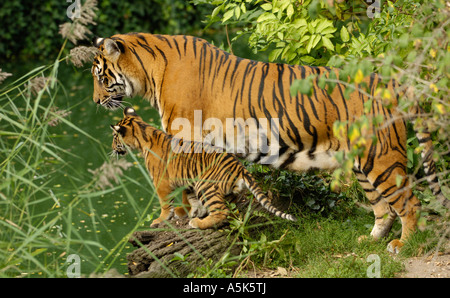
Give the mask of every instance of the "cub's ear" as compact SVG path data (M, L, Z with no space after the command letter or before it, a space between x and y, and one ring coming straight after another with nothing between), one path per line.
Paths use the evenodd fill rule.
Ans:
M100 37L94 36L96 37L93 37L92 41L92 45L98 48L99 47L104 43L102 42L106 39Z
M117 132L119 132L121 128L119 125L110 125L111 129Z
M133 108L129 107L126 107L124 110L124 116L138 116Z

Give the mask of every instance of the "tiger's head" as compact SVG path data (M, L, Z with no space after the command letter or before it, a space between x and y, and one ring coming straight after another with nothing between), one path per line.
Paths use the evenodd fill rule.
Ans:
M109 109L116 109L120 107L124 97L131 97L139 94L142 85L139 79L140 75L134 66L136 57L130 53L130 51L125 40L119 37L114 36L110 38L101 38L97 37L93 39L93 45L97 47L99 52L94 59L93 65L91 70L94 83L93 101Z
M113 152L119 155L125 155L127 152L126 148L127 146L131 149L139 149L139 141L138 137L135 132L135 126L141 127L143 122L142 117L138 116L133 108L126 107L124 110L124 118L115 125L111 125L113 132L113 139L112 146Z

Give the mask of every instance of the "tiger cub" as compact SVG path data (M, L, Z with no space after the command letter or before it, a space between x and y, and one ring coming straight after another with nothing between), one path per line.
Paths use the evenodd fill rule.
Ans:
M219 148L197 142L185 141L173 137L147 124L136 113L134 109L127 107L124 111L124 118L116 125L110 125L114 132L112 147L115 153L122 155L127 153L126 146L141 151L145 159L146 166L152 179L160 201L161 213L159 217L152 222L152 226L172 217L174 212L179 217L187 215L182 207L172 208L172 201L169 197L172 191L179 187L188 187L183 193L183 204L195 205L191 198L195 196L201 201L206 208L208 214L204 219L196 218L191 219L189 223L191 227L203 229L219 226L225 222L229 211L224 202L225 196L231 193L237 193L245 187L251 191L257 200L265 209L279 217L293 221L297 221L294 216L282 212L274 207L246 169L233 155L220 152ZM191 210L191 215L196 213Z

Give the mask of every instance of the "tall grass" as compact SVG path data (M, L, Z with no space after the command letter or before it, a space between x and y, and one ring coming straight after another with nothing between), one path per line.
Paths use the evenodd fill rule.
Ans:
M110 162L107 149L110 143L104 144L99 139L99 135L103 136L110 132L99 131L97 136L88 132L88 128L76 124L76 118L65 117L80 108L80 100L72 100L67 109L61 110L56 107L61 104L61 99L71 99L69 92L58 77L61 64L68 57L61 57L62 50L53 64L37 67L0 89L0 273L0 277L29 276L56 277L65 277L68 264L65 260L69 254L76 254L80 256L83 275L107 270L118 266L129 235L146 220L154 201L154 193L149 180L135 178L126 171L124 176L117 177L118 183L111 188L101 190L95 187L95 179L88 171L77 166L82 160L80 153L71 149L67 144L78 142L82 138L90 143L84 148L97 155L98 162ZM99 200L105 200L104 205L114 205L109 198L121 196L121 203L135 215L136 221L128 223L125 230L108 237L113 244L106 246L100 231L112 229L107 225L114 221L105 219L98 205ZM138 187L144 188L147 196L144 202L139 201L133 190ZM61 128L54 128L57 124L65 130L69 130L82 137L77 139L67 135L60 134ZM135 162L137 170L142 173L146 171L139 162ZM84 223L84 229L77 228L76 221ZM88 238L85 230L94 231ZM85 99L81 104L87 104Z

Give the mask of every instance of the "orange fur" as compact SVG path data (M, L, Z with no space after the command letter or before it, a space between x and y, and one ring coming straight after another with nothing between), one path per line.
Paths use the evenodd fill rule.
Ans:
M224 202L226 195L239 192L244 184L252 192L259 203L270 212L282 218L296 221L293 216L282 212L273 207L268 199L254 181L250 174L232 154L220 153L221 149L205 145L197 142L183 141L175 138L145 123L135 112L132 108L125 108L124 117L117 125L111 126L114 131L114 136L112 146L115 153L126 154L126 146L141 151L145 159L146 166L153 180L160 201L161 211L159 218L154 220L152 225L156 224L171 218L173 214L170 193L179 187L186 187L183 193L183 203L187 203L189 196L199 197L209 214L204 218L192 218L189 224L193 227L203 229L223 225L229 212ZM182 208L174 211L180 216L184 215Z
M133 33L104 39L97 39L94 43L102 53L96 57L93 65L94 87L94 101L108 108L118 108L123 97L141 96L148 100L159 112L163 128L166 132L187 138L195 138L194 111L201 111L203 119L218 118L225 128L227 118L279 119L279 157L271 166L297 171L318 168L329 169L338 166L333 157L337 151L348 152L352 147L349 138L339 139L333 134L333 123L338 120L347 122L347 130L356 119L364 115L371 120L382 115L385 124L380 126L372 125L365 130L367 136L377 136L377 141L366 139L364 155L355 159L354 170L373 207L376 220L371 235L377 239L386 236L396 215L400 217L403 225L401 241L393 241L390 249L397 250L416 227L420 203L411 191L408 179L403 179L401 186L397 187L397 176L406 176L406 141L407 131L405 121L396 109L401 88L394 80L384 85L376 74L364 78L362 84L367 84L370 97L356 87L347 100L344 96L347 83L338 83L331 94L318 86L315 79L311 96L300 94L290 95L290 86L295 79L303 79L312 74L329 76L332 71L339 77L339 70L322 67L297 66L253 61L237 57L223 51L201 39L188 36L155 35L142 33ZM430 154L432 147L430 135L426 131L417 134L420 142L426 145L425 160L426 172L435 195L443 198L434 170L435 166ZM374 94L378 87L387 88L391 98L392 109L388 109ZM171 127L176 118L187 118L192 125L191 131L180 131L178 127ZM264 158L264 154L244 154L243 157L255 162ZM202 135L197 135L199 141L209 131L204 131ZM366 114L367 104L371 106L370 112ZM224 131L224 137L231 131ZM372 102L368 102L369 98L374 98Z

